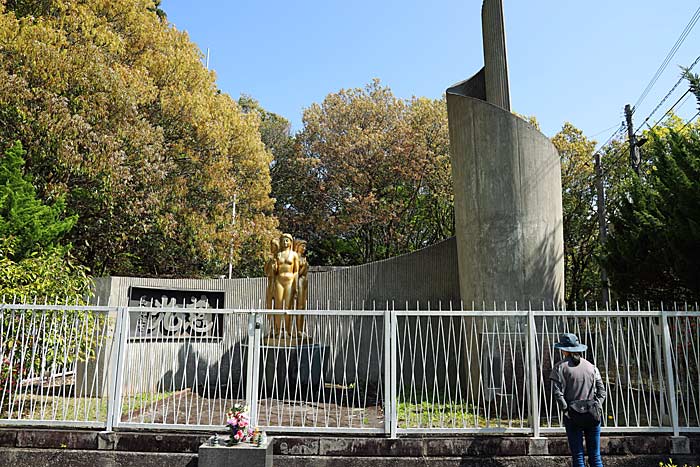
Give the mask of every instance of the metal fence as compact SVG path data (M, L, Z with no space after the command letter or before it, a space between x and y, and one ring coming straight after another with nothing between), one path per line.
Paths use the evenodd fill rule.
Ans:
M235 403L247 405L253 422L267 431L385 434L484 433L519 433L537 436L562 431L562 416L554 400L548 375L561 356L553 347L561 332L575 332L588 347L584 357L599 367L608 395L604 405L603 432L700 432L700 312L685 306L665 311L662 307L568 310L522 309L510 304L455 309L448 307L397 310L394 306L356 310L326 309L283 313L259 309L91 307L25 304L0 305L0 425L82 426L111 430L141 428L215 430L223 428L227 413Z

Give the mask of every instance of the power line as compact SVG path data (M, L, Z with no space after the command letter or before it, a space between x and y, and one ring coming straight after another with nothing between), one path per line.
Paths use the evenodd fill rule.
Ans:
M594 152L594 154L607 145L624 130L626 125L624 120L622 121L618 127L618 129L610 135L605 142L598 146L598 147Z
M684 80L686 76L681 76L671 89L666 95L657 105L652 111L644 120L635 131L634 134L636 135L637 133L649 120L671 95ZM686 70L691 71L698 62L700 62L700 55L695 60Z
M687 127L692 121L700 115L700 109L691 119L686 122L686 124L682 127L680 131L681 131Z
M632 109L633 113L643 101L656 83L665 69L668 65L697 22L700 17L700 8L699 6L695 13L687 25L674 45L671 49L662 63L657 70L654 76L644 90Z
M618 126L618 124L615 124L590 136L590 138L594 138L599 135L603 133L607 132L614 128Z
M652 130L671 113L676 106L690 93L690 90L687 90L665 113L661 118L657 120L655 124L649 129Z
M663 72L700 18L700 8L699 6L688 23L651 80L638 99L631 111L633 113L646 97L658 80ZM633 134L634 136L639 130L670 96L685 78L681 77L667 94L637 129ZM623 131L626 127L626 121L622 122L616 131L612 133L610 137L593 152L598 153L601 149L607 145ZM659 121L663 120L668 113L673 110L678 103L687 93L673 105ZM700 61L700 56L687 68L690 70ZM607 159L617 156L624 149L624 145L611 156ZM619 157L615 162L619 162ZM654 126L659 123L658 121Z
M612 162L607 164L607 166L617 164L620 160L625 154L625 152L628 148L629 141L625 141L621 147L616 150L613 154L608 156L607 159L609 160L616 157ZM693 120L700 116L700 109L692 118L685 123L685 125L678 131L681 131L691 124ZM663 120L664 116L651 128L652 130ZM601 148L605 146L612 138L612 136ZM671 109L670 108L669 113Z

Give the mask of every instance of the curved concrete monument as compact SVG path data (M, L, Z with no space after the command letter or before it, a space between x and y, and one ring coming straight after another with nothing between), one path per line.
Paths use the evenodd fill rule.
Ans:
M485 67L471 78L448 89L447 100L454 191L460 291L464 303L503 301L563 303L564 288L563 240L560 161L558 153L548 138L527 122L510 112L510 104L502 0L485 0L482 9L482 19Z

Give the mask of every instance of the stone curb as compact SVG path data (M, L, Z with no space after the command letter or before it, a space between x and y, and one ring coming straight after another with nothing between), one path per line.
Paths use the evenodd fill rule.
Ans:
M306 457L353 458L363 457L382 458L434 458L459 456L484 458L488 457L555 456L569 456L567 440L562 436L535 439L524 436L481 436L414 438L410 437L395 439L372 437L351 437L335 436L331 437L287 436L275 436L274 454L278 456ZM210 436L204 433L110 432L24 428L0 428L0 448L89 450L111 452L171 453L196 454L199 446ZM604 456L656 455L661 458L689 454L700 455L700 436L681 437L642 435L604 436L601 440L601 451Z

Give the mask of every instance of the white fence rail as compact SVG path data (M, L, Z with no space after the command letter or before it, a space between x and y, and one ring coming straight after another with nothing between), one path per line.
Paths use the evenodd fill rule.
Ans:
M236 403L248 405L253 422L268 431L398 434L462 433L520 433L538 436L562 430L562 415L553 399L548 373L561 357L552 347L562 332L574 332L589 347L584 356L599 368L607 390L603 431L613 432L700 432L700 313L696 307L670 310L636 308L572 311L522 310L506 304L500 309L444 310L310 310L286 313L248 309L87 307L25 304L0 305L0 425L80 426L106 429L157 428L201 430L222 429L228 410Z

